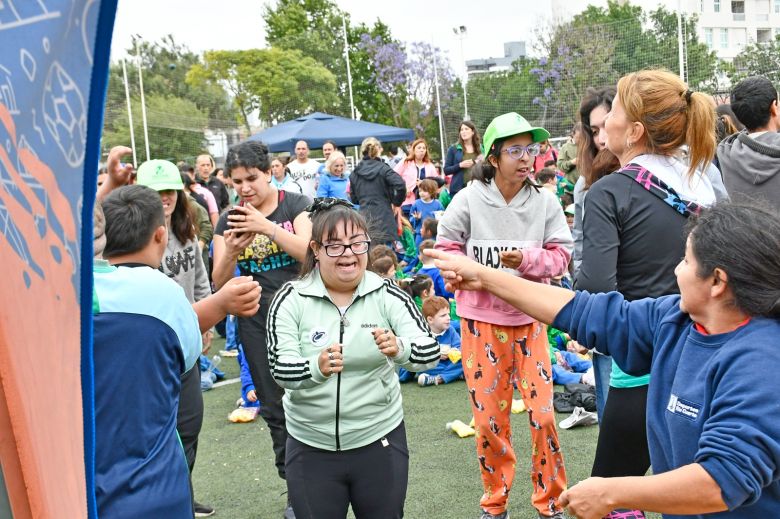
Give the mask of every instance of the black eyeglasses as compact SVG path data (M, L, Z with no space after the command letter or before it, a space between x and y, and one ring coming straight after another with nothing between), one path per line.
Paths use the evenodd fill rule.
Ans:
M351 250L353 254L358 255L366 254L369 250L370 240L362 240L347 244L320 244L325 250L326 255L330 257L340 257L345 253L347 249Z

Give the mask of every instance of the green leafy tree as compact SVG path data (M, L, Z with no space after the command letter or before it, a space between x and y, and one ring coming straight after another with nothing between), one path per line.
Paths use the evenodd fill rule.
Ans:
M207 112L198 108L192 101L178 97L153 94L145 95L147 114L150 158L176 160L193 157L206 149L204 133L209 121ZM104 129L102 144L103 151L107 153L114 145L129 145L131 141L129 121L126 108L115 115L114 124ZM131 102L135 142L139 163L146 160L140 98L132 98Z
M715 53L710 50L706 44L698 40L697 31L697 16L684 14L682 17L687 78L688 84L695 88L711 92L717 90L717 73L718 61ZM660 7L649 13L649 19L652 24L650 47L644 50L649 56L657 56L655 66L662 66L673 71L679 71L678 30L677 14Z
M204 54L204 63L193 65L187 76L187 82L194 85L215 84L226 86L245 125L249 130L249 115L257 109L261 120L270 124L284 121L314 111L332 111L338 102L335 79L332 73L314 59L303 55L301 51L273 48L232 51L209 51Z
M363 119L386 124L396 124L395 117L396 111L388 98L378 87L373 78L374 63L362 44L365 36L385 44L401 44L392 38L389 27L378 20L371 26L362 23L351 25L349 14L339 9L335 3L329 0L279 0L275 5L267 4L263 11L266 33L266 40L270 45L281 48L298 50L325 66L335 76L339 101L332 111L335 115L350 116L349 89L344 48L343 19L347 28L347 44L349 51L354 106L359 116Z
M780 87L780 34L771 43L756 43L749 45L741 52L736 56L732 62L723 67L732 85L734 85L745 78L758 75L767 77L774 83L776 87Z
M140 42L136 50L135 42L126 52L131 57L127 64L128 82L131 86L131 95L137 95L138 71L134 56L139 53L142 70L145 96L154 94L185 99L195 104L199 110L205 111L211 120L211 127L235 126L236 113L225 90L221 86L213 84L193 85L185 81L188 72L195 65L201 63L200 57L185 46L177 43L172 35L167 35L158 42ZM108 105L113 106L125 104L125 97L121 63L113 63L110 68L108 96Z

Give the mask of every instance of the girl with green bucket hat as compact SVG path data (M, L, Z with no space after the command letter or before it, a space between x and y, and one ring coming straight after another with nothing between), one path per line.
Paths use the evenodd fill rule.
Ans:
M567 483L552 405L553 389L545 326L485 291L457 291L456 296L458 315L466 322L462 327L463 366L477 429L477 450L484 490L480 503L482 519L508 518L507 501L514 477L516 458L511 442L510 415L513 387L518 386L528 412L532 440L531 459L532 502L540 517L563 518L563 513L557 502ZM440 221L436 248L470 257L480 263L531 280L544 282L567 271L573 245L566 219L554 194L536 184L532 179L534 158L540 153L540 143L551 136L545 129L532 126L518 113L508 113L493 119L484 135L484 161L472 169L473 181L454 198Z
M162 259L160 270L180 286L191 304L207 297L212 293L206 269L198 242L193 211L190 207L179 169L176 165L168 161L154 159L141 164L137 173L137 183L158 191L162 203L169 235L165 253ZM198 363L181 376L181 391L177 419L177 428L185 453L191 477L195 462L198 438L203 419L204 407L201 391L200 367ZM199 513L213 511L210 507L194 502L195 511ZM206 332L209 336L203 338L209 340L211 332Z

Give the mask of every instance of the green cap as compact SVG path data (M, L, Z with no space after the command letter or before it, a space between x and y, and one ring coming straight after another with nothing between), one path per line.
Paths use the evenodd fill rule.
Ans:
M549 139L550 135L548 131L540 127L532 127L525 118L515 112L511 112L499 116L493 119L487 128L483 136L484 156L490 154L491 148L496 140L525 133L530 133L534 142L542 142Z
M184 186L179 169L176 165L169 161L156 159L144 162L137 170L137 183L148 187L157 191L176 190L183 190Z

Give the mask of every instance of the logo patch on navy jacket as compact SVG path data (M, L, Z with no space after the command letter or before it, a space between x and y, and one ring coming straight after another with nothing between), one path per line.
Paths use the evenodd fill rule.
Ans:
M329 340L328 333L324 328L320 327L314 327L310 332L310 341L314 346L319 347L323 347L327 345Z
M698 419L701 409L701 405L679 398L675 395L671 394L667 407L667 411L692 421L696 421Z

